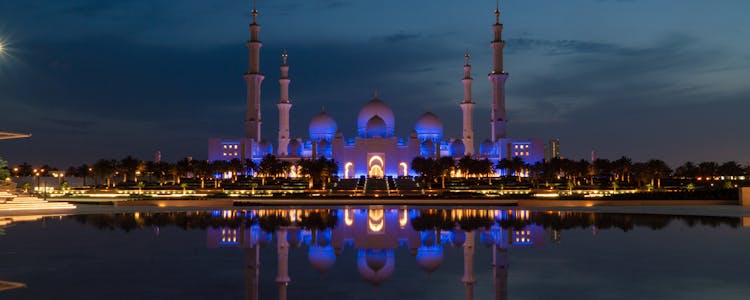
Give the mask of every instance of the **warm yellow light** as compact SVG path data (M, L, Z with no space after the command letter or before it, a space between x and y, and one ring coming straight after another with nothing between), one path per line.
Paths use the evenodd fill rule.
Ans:
M344 210L345 214L344 218L346 226L351 226L353 223L353 219L351 215L350 214L350 210L348 209L346 209Z

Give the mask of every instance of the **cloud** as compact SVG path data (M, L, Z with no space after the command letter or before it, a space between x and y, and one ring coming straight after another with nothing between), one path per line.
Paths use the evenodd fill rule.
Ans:
M561 55L570 54L591 53L625 55L634 53L633 51L627 48L615 44L590 41L568 40L549 40L524 38L507 39L507 50L512 53L521 51L540 50L545 51L547 55Z
M376 37L375 36L374 40L382 41L383 42L392 44L393 43L399 43L405 41L416 39L421 37L423 35L420 33L411 33L400 32L384 36Z
M76 129L83 129L88 128L95 124L95 122L89 121L72 120L68 119L57 118L47 117L43 117L42 120L46 121L53 124Z

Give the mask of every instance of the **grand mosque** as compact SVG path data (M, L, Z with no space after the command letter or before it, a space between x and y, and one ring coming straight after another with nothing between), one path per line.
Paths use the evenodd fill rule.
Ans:
M249 67L244 76L247 86L247 102L245 123L246 137L227 139L215 138L209 139L208 154L209 161L240 159L261 160L266 154L275 154L279 159L295 161L304 158L324 157L336 160L341 168L339 175L343 178L397 176L414 175L410 165L413 158L420 156L437 158L441 156L486 158L494 163L505 158L519 157L531 165L545 158L545 143L537 139L509 139L506 132L505 85L508 76L503 67L503 50L506 42L502 39L503 26L500 22L500 9L494 11L496 21L492 26L494 37L490 44L493 51L492 71L488 75L491 88L490 138L481 142L477 150L475 138L473 111L475 104L472 94L472 83L470 57L466 54L463 69L463 98L458 105L462 111L462 132L460 137L450 138L445 136L442 122L438 116L430 112L424 112L416 121L409 137L394 136L395 114L384 99L379 98L376 90L372 99L364 103L358 114L356 136L347 138L342 133L335 119L323 110L310 120L307 138L291 137L289 123L292 104L289 97L290 77L286 51L282 55L280 86L280 98L277 103L279 118L277 143L275 149L273 143L261 136L261 85L265 77L260 69L260 49L262 44L259 38L260 26L257 22L258 10L253 7L250 28L250 40L246 42L249 50Z

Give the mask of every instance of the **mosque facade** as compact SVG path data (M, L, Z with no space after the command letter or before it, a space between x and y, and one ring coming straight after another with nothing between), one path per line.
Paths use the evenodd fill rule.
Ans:
M240 159L251 159L257 161L271 153L280 159L294 161L304 158L326 157L337 161L340 169L339 174L342 178L398 176L415 175L410 165L415 157L434 157L449 156L457 158L470 156L481 159L486 158L495 163L504 158L519 157L531 165L545 158L545 142L537 139L511 139L507 137L507 122L505 104L505 84L509 75L503 69L503 50L506 42L502 39L503 26L500 22L500 10L495 10L496 23L492 25L494 37L491 43L493 54L492 70L488 77L492 90L490 123L492 136L475 147L473 110L475 105L472 95L472 83L470 58L467 51L465 58L463 83L463 99L459 104L462 114L462 131L460 137L448 138L444 135L443 124L438 116L427 111L417 119L409 137L395 137L395 114L388 104L375 93L373 97L362 106L357 117L357 136L345 138L335 119L323 110L310 120L307 138L291 138L289 122L293 105L289 97L290 78L286 52L282 53L281 75L279 79L280 95L277 105L279 116L278 133L276 146L270 141L261 137L260 91L264 76L261 72L259 55L262 44L259 38L260 26L257 22L258 11L254 7L252 11L253 22L249 25L250 39L247 43L249 54L248 72L243 75L247 84L246 137L230 139L211 138L208 144L208 157L210 161Z

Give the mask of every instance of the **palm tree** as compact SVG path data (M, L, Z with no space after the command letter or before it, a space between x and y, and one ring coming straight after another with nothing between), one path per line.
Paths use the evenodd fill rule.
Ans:
M662 160L652 159L647 162L647 167L649 171L653 174L653 176L656 180L656 188L661 189L661 179L669 176L672 172L671 168ZM652 184L653 186L653 179Z
M615 182L617 180L630 182L630 178L633 165L632 160L626 156L622 156L621 158L612 162L612 167L614 172Z
M335 160L326 158L321 156L317 159L302 159L297 162L300 174L304 176L308 176L310 181L308 186L311 188L315 186L318 181L322 189L326 189L328 183L333 176L333 175L338 173L338 164ZM287 168L291 168L291 164L289 164Z
M123 177L122 182L127 182L128 176L131 175L134 177L136 172L138 168L141 163L140 160L136 159L129 155L118 162L117 168Z
M174 181L178 184L180 184L180 179L183 177L188 177L190 173L192 173L193 172L192 167L192 160L188 158L185 158L179 161L173 166L172 173L175 177Z
M111 160L101 159L94 163L92 167L93 173L107 182L107 188L109 188L111 183L111 177L115 174L116 170L117 160Z
M206 160L201 160L199 161L194 161L193 165L193 169L194 175L200 179L201 181L201 189L205 189L205 179L212 176L212 171L211 164Z
M693 162L687 161L689 162L686 162L682 165L675 169L675 176L678 177L694 179L699 173L699 170L697 166L695 166Z
M705 177L713 177L718 175L718 171L719 165L715 162L701 162L698 166L700 176Z
M237 180L237 175L242 172L244 168L243 163L240 159L236 158L229 161L228 166L232 175L233 182Z
M516 156L511 159L510 164L510 168L514 174L517 178L517 181L520 182L521 180L521 176L523 172L524 169L528 168L528 164L525 163L521 157Z
M246 159L245 162L245 175L249 175L250 173L254 174L258 171L258 167L259 167L257 163L251 159Z
M418 173L423 186L427 184L430 189L432 184L434 180L434 172L435 168L434 166L436 163L434 159L417 156L412 160L411 165L411 169Z
M512 164L511 160L507 159L508 158L504 158L498 162L496 166L498 170L504 171L504 176L506 177L511 175Z
M91 168L86 164L83 164L75 168L75 172L74 170L73 176L82 178L83 182L83 186L86 186L86 180L89 175L93 169Z
M717 170L720 176L740 176L744 174L744 171L741 165L734 161L728 161L719 166Z
M221 174L219 178L221 178L218 180L214 180L214 188L218 188L221 180L222 178L223 180L223 174L227 172L229 169L229 165L226 161L222 160L215 160L210 164L211 174Z
M468 177L469 175L474 174L473 171L475 171L475 165L477 164L477 160L476 160L469 156L465 156L461 158L458 161L456 166L458 170L460 170L464 177Z
M455 161L452 157L446 156L438 158L435 165L436 169L436 174L440 174L441 178L441 185L442 189L445 189L445 177L450 174L450 172L455 166Z
M276 178L281 171L281 161L275 156L271 154L266 154L261 161L258 167L258 173L262 175L262 184L265 185L265 177L272 177Z

